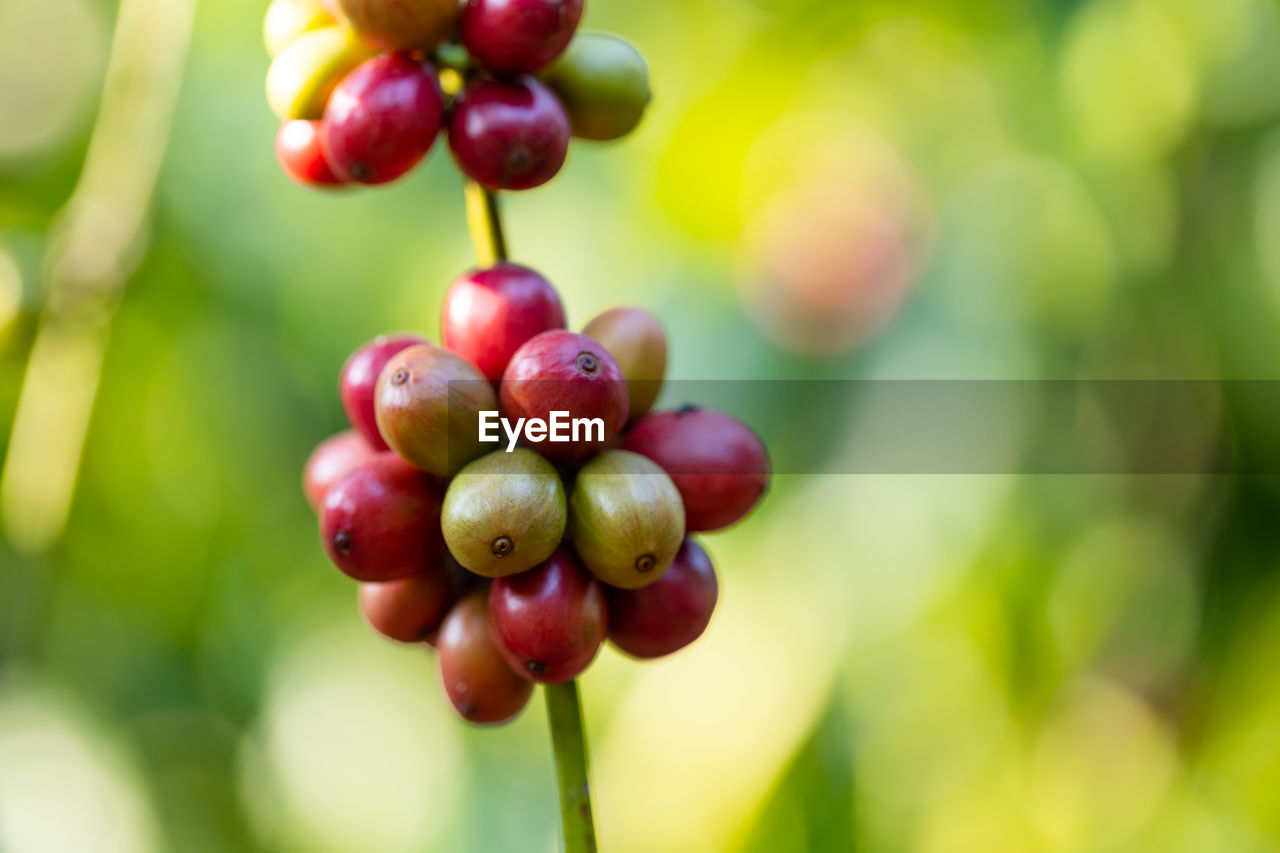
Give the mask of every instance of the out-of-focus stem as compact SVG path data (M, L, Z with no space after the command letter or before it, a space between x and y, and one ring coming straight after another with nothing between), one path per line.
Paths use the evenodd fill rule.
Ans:
M507 248L496 195L476 182L468 180L464 186L468 223L477 260L479 266L488 267L507 259Z
M589 786L587 751L577 681L571 681L566 683L545 685L544 690L557 774L565 853L593 853L597 850Z
M111 320L124 286L144 252L149 208L167 141L189 39L195 0L120 0L100 108L83 169L73 194L51 228L44 268L47 298L22 385L8 451L0 477L0 519L12 544L31 553L45 549L60 537L69 512L91 414L98 389Z

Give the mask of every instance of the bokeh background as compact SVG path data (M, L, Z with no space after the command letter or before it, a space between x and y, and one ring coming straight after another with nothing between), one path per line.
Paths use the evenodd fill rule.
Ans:
M334 386L344 356L377 333L407 328L435 335L443 290L471 262L457 177L440 148L413 177L388 190L322 196L290 185L273 161L274 122L263 100L262 0L0 0L0 537L0 851L293 851L554 850L558 842L551 758L539 703L506 729L473 730L452 715L428 654L378 641L359 621L352 585L327 566L297 481L309 448L343 426ZM657 97L641 132L617 146L576 145L561 177L505 206L515 255L561 287L575 327L614 303L642 304L667 318L678 379L1275 379L1280 356L1280 3L1261 0L589 0L585 27L625 33L649 58ZM1280 848L1280 488L1267 476L821 475L786 473L750 522L705 540L721 574L722 603L704 640L667 661L639 665L607 649L584 679L599 830L608 851L1260 851ZM1275 459L1280 412L1225 394L1212 404L1238 460ZM741 384L736 409L770 419L769 434L806 447L805 421ZM839 399L818 451L838 459L876 412Z

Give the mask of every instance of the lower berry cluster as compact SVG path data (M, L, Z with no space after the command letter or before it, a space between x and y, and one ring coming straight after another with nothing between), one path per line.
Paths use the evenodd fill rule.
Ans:
M558 174L565 160L571 136L598 141L618 139L637 127L650 98L647 66L638 52L625 39L602 33L577 32L584 0L382 0L273 0L264 23L265 42L273 60L267 75L267 99L283 122L275 146L284 171L303 185L386 184L410 172L429 152L443 130L458 167L468 177L490 189L521 190L539 186Z
M719 594L716 575L704 549L688 534L721 529L745 516L766 492L771 469L764 445L749 428L726 414L694 407L652 413L667 365L667 337L657 318L640 308L616 308L593 319L580 334L567 331L561 299L546 278L526 267L505 263L463 275L447 291L442 320L442 347L413 334L382 337L355 351L342 370L339 394L352 429L322 442L306 464L303 489L320 516L322 541L333 563L360 583L359 604L372 627L396 641L435 645L446 690L459 714L476 723L502 723L521 712L535 684L571 681L588 667L606 639L634 658L653 658L673 653L697 639L707 626ZM560 443L522 437L521 446L508 450L481 441L480 418L489 413L514 422L550 419L556 411L599 425Z

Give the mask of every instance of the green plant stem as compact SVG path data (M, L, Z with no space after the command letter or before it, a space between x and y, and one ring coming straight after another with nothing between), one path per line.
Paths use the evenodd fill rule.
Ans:
M544 690L558 784L565 853L593 853L597 850L588 779L588 756L577 681L562 684L546 685ZM464 187L469 228L478 264L486 267L507 260L507 249L496 195L474 182L469 180Z
M468 223L478 264L482 267L487 267L507 260L507 248L496 195L476 182L468 180L464 187Z
M544 689L557 773L565 853L593 853L597 851L588 778L588 761L577 682L570 681L562 684L545 685Z

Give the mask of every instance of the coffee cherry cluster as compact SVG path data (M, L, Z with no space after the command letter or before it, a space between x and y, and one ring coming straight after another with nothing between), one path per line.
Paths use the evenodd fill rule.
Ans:
M557 174L565 160L571 136L600 141L620 138L637 127L650 97L647 68L641 55L622 38L602 33L577 33L585 0L347 0L345 0L273 0L266 14L263 37L272 60L266 83L269 104L282 121L275 146L283 170L298 183L313 187L387 183L404 176L426 157L442 130L458 167L468 177L491 190L524 190L544 184Z
M676 652L702 635L717 601L717 578L705 551L689 534L724 528L746 515L763 496L771 473L765 447L749 428L728 415L694 407L652 413L667 365L667 339L659 320L640 308L616 308L593 319L581 333L568 332L562 302L550 282L530 268L504 263L464 275L453 284L445 299L440 347L412 334L382 337L356 350L342 370L339 394L352 429L322 442L305 465L304 493L319 512L322 541L333 563L360 584L359 604L371 626L393 640L435 645L447 694L462 717L481 724L508 721L524 707L535 683L568 682L588 668L606 638L634 658L654 658ZM554 443L531 428L520 434L520 445L480 441L481 414L496 412L508 423L546 421L557 411L603 424Z

